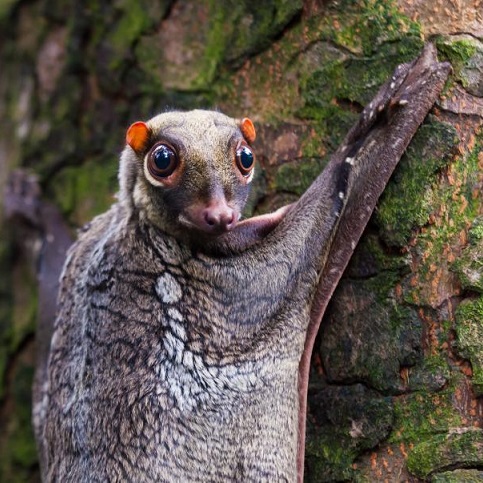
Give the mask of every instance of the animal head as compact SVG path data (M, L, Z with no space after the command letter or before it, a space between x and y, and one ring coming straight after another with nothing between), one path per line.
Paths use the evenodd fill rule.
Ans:
M131 207L155 225L174 236L194 239L207 237L212 239L231 230L236 226L246 203L254 173L255 160L251 147L256 135L253 124L248 118L238 121L217 112L196 110L187 112L170 112L161 114L146 122L136 122L129 127L126 136L126 147L122 155L120 172L121 200L127 200Z

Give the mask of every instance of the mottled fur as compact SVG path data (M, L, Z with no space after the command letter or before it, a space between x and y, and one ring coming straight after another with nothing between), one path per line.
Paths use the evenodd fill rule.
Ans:
M365 110L358 125L321 175L297 204L272 216L244 221L230 231L214 238L189 229L179 222L179 214L189 205L222 193L228 202L242 210L248 191L234 170L233 149L242 136L237 122L219 113L204 111L162 114L148 123L154 139L167 139L181 148L184 173L178 188L169 190L153 184L146 178L142 155L127 146L121 158L119 201L106 213L96 218L70 250L61 281L59 310L51 347L48 378L42 394L36 397L38 412L43 415L39 430L43 479L51 481L294 481L302 478L299 415L306 405L297 388L303 387L306 368L307 333L313 333L333 289L397 161L440 90L448 69L435 62L432 49L423 63L402 68L394 81L381 90L374 106ZM412 69L420 69L417 82L406 83Z

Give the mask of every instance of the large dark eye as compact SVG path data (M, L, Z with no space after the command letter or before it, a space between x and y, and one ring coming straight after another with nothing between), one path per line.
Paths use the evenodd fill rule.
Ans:
M150 152L148 160L148 168L151 175L157 178L165 178L172 174L179 164L177 155L170 146L163 144L159 144Z
M236 152L236 159L237 165L241 173L245 176L249 176L254 166L254 156L250 148L245 145L241 145Z

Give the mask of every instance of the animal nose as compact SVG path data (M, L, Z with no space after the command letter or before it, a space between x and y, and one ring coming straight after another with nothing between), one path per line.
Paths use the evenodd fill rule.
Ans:
M207 226L215 229L230 230L234 225L236 221L235 217L235 213L233 209L227 205L225 201L216 201L207 206L204 210L204 220Z

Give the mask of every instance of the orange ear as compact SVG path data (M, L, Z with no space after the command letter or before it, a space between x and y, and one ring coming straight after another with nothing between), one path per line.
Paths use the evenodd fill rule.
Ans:
M252 121L248 118L245 118L241 120L240 129L243 135L247 141L250 144L254 142L256 138L256 133L254 125Z
M149 136L149 129L147 125L143 122L134 122L128 129L126 135L126 143L131 146L132 149L137 152L141 151L145 146L148 140Z

